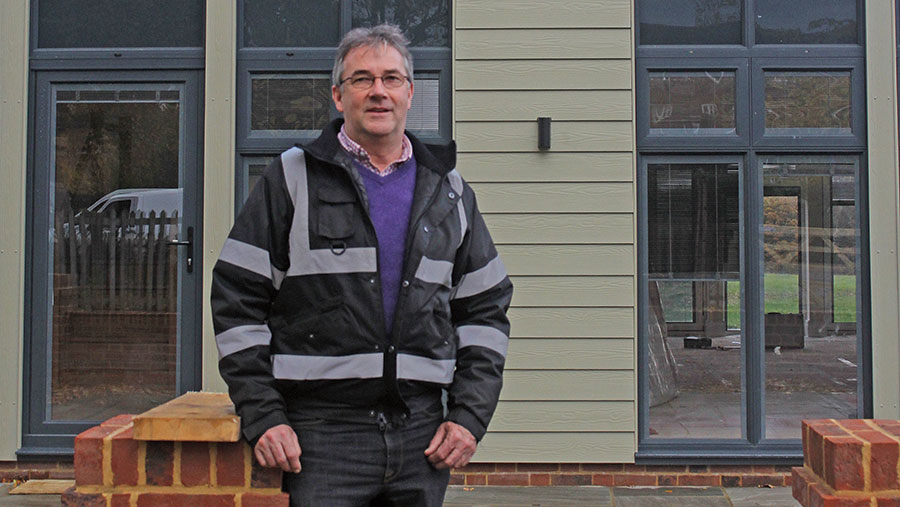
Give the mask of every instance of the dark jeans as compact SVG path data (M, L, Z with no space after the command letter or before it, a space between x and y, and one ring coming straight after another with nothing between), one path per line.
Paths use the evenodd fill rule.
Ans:
M449 479L449 470L436 470L427 460L423 453L444 418L439 400L436 406L432 403L424 410L416 410L409 418L385 411L364 409L328 410L304 410L302 415L292 413L291 424L298 435L302 453L301 458L302 471L298 474L284 473L284 490L290 494L292 507L393 506L441 506Z

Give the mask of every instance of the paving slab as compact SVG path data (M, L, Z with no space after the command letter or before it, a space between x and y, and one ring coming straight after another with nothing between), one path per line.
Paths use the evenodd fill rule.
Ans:
M57 507L61 504L60 495L9 495L9 491L12 487L12 483L0 483L0 506L7 507L16 507L23 506L34 507L53 506Z
M619 507L654 507L675 505L689 507L731 507L731 503L722 488L714 487L619 487L611 489L615 504Z
M588 486L519 487L497 486L450 486L445 497L444 506L460 507L515 506L546 507L593 506L601 507L613 505L610 494L609 488Z
M774 488L726 488L725 491L735 507L800 507L801 504L792 497L792 488L782 487Z

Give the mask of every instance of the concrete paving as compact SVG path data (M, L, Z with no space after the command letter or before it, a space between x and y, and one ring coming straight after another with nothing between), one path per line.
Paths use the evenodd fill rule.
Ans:
M585 486L577 487L532 487L450 486L444 502L447 507L477 507L500 506L553 507L597 506L636 507L674 506L697 507L792 507L800 505L791 497L791 489L786 487L772 488L666 487L618 487L614 488ZM60 506L60 495L9 495L10 484L0 484L0 506Z

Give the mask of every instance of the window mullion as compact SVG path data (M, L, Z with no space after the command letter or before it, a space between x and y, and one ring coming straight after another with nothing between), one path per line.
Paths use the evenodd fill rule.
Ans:
M744 348L744 401L746 432L746 437L751 444L756 445L762 440L764 433L764 377L764 341L763 337L764 307L762 292L762 267L763 257L761 253L762 179L755 153L751 153L744 171L744 190L742 194L744 201L741 206L744 214L743 249L744 254L742 284L744 288L744 316L742 320Z

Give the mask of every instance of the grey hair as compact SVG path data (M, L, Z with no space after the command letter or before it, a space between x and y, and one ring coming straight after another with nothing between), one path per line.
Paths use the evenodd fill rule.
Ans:
M353 29L345 34L338 47L332 73L332 81L334 86L340 86L341 76L344 70L344 61L347 55L352 49L363 46L375 47L379 45L392 47L398 51L402 57L407 76L411 80L413 76L413 58L408 48L409 42L397 25L382 24L372 27L362 27Z

